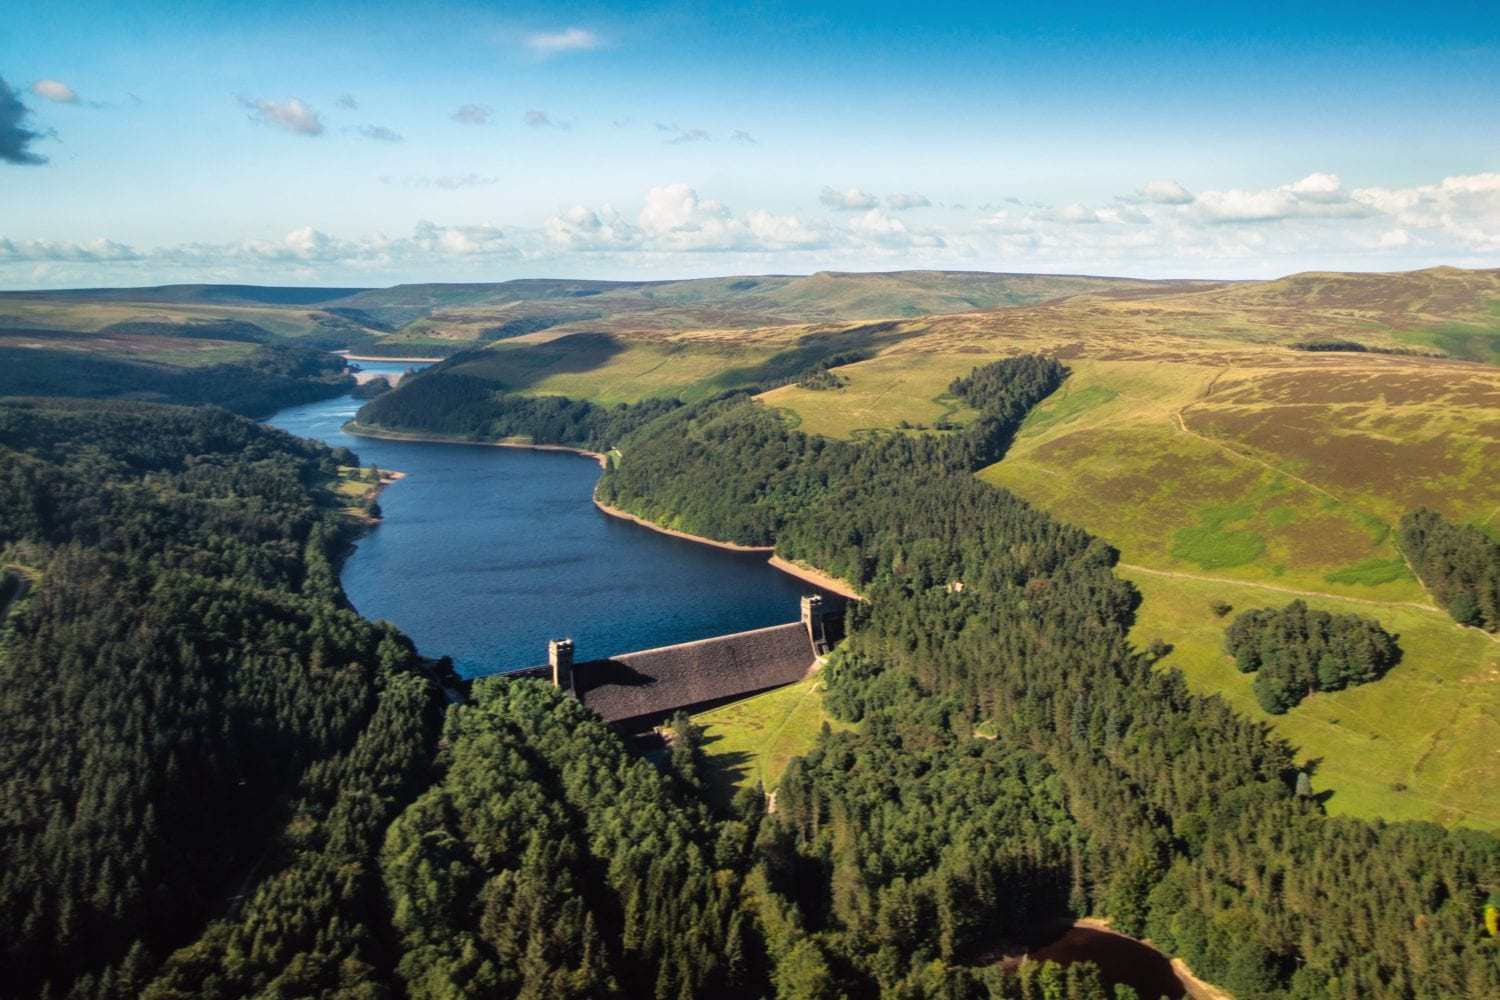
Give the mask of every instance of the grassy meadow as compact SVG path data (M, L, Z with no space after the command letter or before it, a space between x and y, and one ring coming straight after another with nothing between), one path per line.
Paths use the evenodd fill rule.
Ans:
M1241 610L1284 605L1295 596L1261 586L1164 576L1142 568L1122 571L1144 595L1133 636L1139 647L1159 638L1174 645L1161 666L1182 670L1195 690L1221 696L1246 716L1267 721L1276 733L1298 748L1299 761L1312 764L1314 790L1332 793L1325 804L1330 813L1370 818L1430 820L1500 831L1500 653L1500 641L1477 630L1460 628L1441 612L1397 605L1370 605L1332 597L1304 597L1310 606L1331 612L1367 615L1398 636L1403 659L1379 681L1337 692L1314 693L1280 717L1264 714L1251 692L1252 675L1241 674L1223 647L1225 625ZM1222 619L1210 607L1219 600L1235 609Z
M1474 524L1494 520L1500 497L1500 371L1468 363L1381 354L1295 352L1279 345L1149 336L1128 343L1102 334L1087 341L1055 341L1073 372L1061 389L1032 413L1005 459L980 476L1108 540L1122 551L1122 573L1138 583L1144 598L1135 635L1142 645L1159 637L1176 647L1165 665L1182 670L1196 691L1224 696L1245 714L1270 724L1316 766L1315 782L1334 813L1500 826L1500 642L1454 624L1432 604L1395 546L1394 529L1404 511L1425 503ZM1222 649L1224 624L1208 607L1216 599L1244 608L1282 605L1299 595L1316 606L1374 616L1400 637L1406 658L1382 680L1364 687L1313 696L1281 718L1264 713ZM867 428L931 422L941 413L947 381L986 357L953 353L954 337L938 323L925 356L926 337L878 358L839 369L848 386L816 393L788 387L762 397L811 431L850 438ZM1048 350L1048 342L1030 336L998 338L1003 349Z
M848 726L829 717L823 710L821 680L815 674L799 682L693 716L695 722L704 728L705 749L715 796L725 803L741 788L760 786L773 791L789 760L810 750L825 722L836 729Z
M790 384L762 394L760 398L765 404L791 415L803 432L847 439L862 430L896 427L901 420L916 425L932 426L941 421L963 422L972 416L972 411L947 391L954 377L968 373L973 367L998 359L1002 355L936 354L911 352L886 354L867 361L832 369L848 383L837 390L808 390Z

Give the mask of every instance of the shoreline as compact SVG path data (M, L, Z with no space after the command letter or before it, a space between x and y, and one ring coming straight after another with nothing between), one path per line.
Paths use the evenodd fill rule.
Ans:
M770 565L778 571L850 600L863 601L864 597L845 581L811 567L793 562L775 554L775 546L750 546L721 541L659 525L649 520L604 503L595 497L593 501L596 507L606 515L631 522L656 532L725 550L753 554L766 554Z
M750 546L718 540L662 526L651 521L604 503L593 495L592 500L597 509L607 516L631 522L655 532L727 551L766 555L771 566L780 572L850 600L865 601L864 597L847 582L815 568L791 561L776 554L774 546ZM453 436L418 434L369 427L350 420L341 429L351 435L376 439L422 443L464 444L569 453L594 459L603 469L608 470L608 456L602 453L567 446L500 441L475 441Z
M753 554L762 554L771 555L774 551L774 546L748 546L737 543L721 541L665 527L646 519L606 504L594 497L593 502L598 509L608 516L631 522L659 533L725 550Z
M853 588L848 582L818 569L788 560L773 553L768 561L777 570L848 599L863 602L866 598Z
M602 469L608 469L608 458L605 454L584 449L558 445L535 444L513 441L477 441L456 436L432 434L420 434L376 428L351 420L343 425L341 430L350 435L380 440L400 441L418 443L437 443L509 448L567 453L590 458L599 464Z

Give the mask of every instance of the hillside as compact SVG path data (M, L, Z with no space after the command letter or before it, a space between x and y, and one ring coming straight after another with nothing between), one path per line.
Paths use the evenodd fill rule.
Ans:
M232 322L252 324L276 336L306 338L321 344L389 354L419 350L448 353L459 348L547 330L560 332L601 331L641 335L719 328L739 330L770 325L896 318L1033 303L1070 295L1114 289L1151 289L1156 283L1127 279L969 272L904 272L856 274L826 272L807 276L740 276L672 281L621 282L556 279L525 279L496 283L402 285L383 289L286 288L230 285L190 285L124 289L0 293L0 331L29 329L93 334L131 324L156 324L166 336L176 327Z
M455 359L446 369L509 391L617 403L656 397L697 399L734 386L780 384L760 397L807 432L852 439L883 429L965 422L973 412L947 391L950 381L979 364L1025 350L1054 354L1072 369L1062 389L1029 418L1006 458L980 475L1120 547L1127 574L1145 594L1134 635L1141 644L1160 638L1176 647L1164 664L1182 669L1199 691L1219 693L1289 738L1336 792L1327 805L1334 812L1500 826L1500 813L1480 774L1500 779L1490 748L1500 740L1500 645L1450 622L1411 576L1391 538L1403 512L1427 504L1455 519L1500 528L1500 370L1466 360L1376 352L1294 350L1292 343L1338 338L1386 350L1413 350L1413 331L1482 322L1500 296L1500 273L1436 269L1396 275L1297 275L1271 282L1096 291L1053 302L880 323L784 325L744 330L522 336ZM1260 715L1221 647L1221 624L1209 610L1215 587L1235 607L1261 606L1305 595L1331 609L1373 613L1404 638L1405 660L1376 685L1312 697L1282 717ZM796 378L826 358L851 359L833 369L841 388L801 388ZM1436 354L1436 336L1418 350Z

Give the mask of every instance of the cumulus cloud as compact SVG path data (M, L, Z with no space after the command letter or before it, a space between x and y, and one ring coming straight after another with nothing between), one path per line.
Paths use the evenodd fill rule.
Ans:
M1195 196L1177 181L1168 179L1151 180L1143 185L1139 192L1139 196L1152 203L1166 205L1181 205L1191 203Z
M571 52L586 51L598 48L602 45L602 39L594 32L588 29L572 27L557 31L533 33L525 37L525 45L541 58L549 58L555 55Z
M1055 221L1071 225L1106 224L1138 224L1150 222L1150 218L1142 210L1127 204L1122 204L1100 207L1091 207L1075 203L1052 211L1049 216Z
M977 267L1006 270L1179 274L1188 276L1267 275L1314 267L1388 269L1446 261L1480 267L1500 264L1500 173L1453 176L1427 185L1346 189L1334 174L1309 175L1261 190L1206 192L1189 203L1157 202L1140 194L1102 205L1075 203L1054 207L1011 198L974 218L944 212L941 225L918 226L929 214L901 214L858 189L835 193L837 204L865 201L866 207L836 213L780 214L752 205L735 208L682 182L656 186L631 205L572 205L533 227L421 224L405 235L347 237L304 226L278 239L141 248L111 238L77 243L0 239L0 278L19 284L144 283L148 280L355 280L378 275L395 280L428 280L439 275L495 275L504 261L522 260L557 273L601 272L716 273L813 270L830 267ZM388 184L448 191L499 182L495 176L457 175L381 177ZM1213 213L1264 216L1276 210L1286 215L1245 225L1227 225Z
M840 191L826 185L820 192L819 201L828 208L838 211L859 211L877 208L879 200L873 195L858 187L853 187Z
M534 129L542 129L553 128L567 131L572 126L568 123L552 118L546 111L533 109L527 111L522 118L525 124Z
M239 104L247 110L252 121L279 127L296 134L310 137L322 135L326 129L318 112L299 98L293 97L280 101L256 99L241 95L237 98Z
M365 267L386 267L407 262L424 262L458 258L479 258L514 255L517 251L500 228L488 225L444 226L422 220L408 236L392 238L380 235L351 239L334 236L310 226L293 230L278 240L246 240L224 244L188 243L145 249L103 238L90 242L0 240L0 264L28 262L85 263L101 264L127 263L193 267L220 267L228 265L302 264Z
M756 208L738 215L720 201L704 197L684 182L655 187L646 193L641 210L632 222L611 205L598 210L579 205L553 216L545 225L546 237L553 246L563 250L656 253L737 253L751 255L821 251L865 252L884 255L892 251L941 249L945 244L941 234L914 229L878 208L869 209L840 227Z
M565 250L584 251L626 250L639 247L641 234L616 210L608 204L598 211L582 205L576 205L547 219L543 227L547 238L553 245Z
M336 106L344 110L358 110L359 106L357 99L353 95L345 93L335 100Z
M0 238L0 262L73 262L96 263L143 260L141 254L126 244L103 238L88 242L30 240L18 241Z
M64 82L53 79L42 79L33 83L30 89L32 93L47 100L58 103L71 104L80 103L80 98L76 91Z
M1346 196L1342 190L1341 180L1338 176L1330 173L1317 172L1309 175L1288 186L1287 190L1301 200L1322 203L1333 203L1344 200Z
M925 195L914 193L898 193L885 196L885 206L892 211L902 211L920 208L930 207L932 203Z
M917 247L940 248L946 245L941 236L934 233L918 233L899 220L878 209L872 209L854 218L849 228L851 233L877 245L893 249L908 249Z
M487 125L491 123L494 112L493 108L485 105L469 103L461 106L452 113L451 120L465 125Z
M1280 221L1296 218L1347 218L1367 214L1368 207L1351 198L1344 190L1337 175L1326 173L1313 173L1293 183L1265 189L1234 189L1223 191L1204 191L1193 201L1193 208L1207 221L1219 223L1258 223Z
M403 135L387 127L374 125L363 125L358 130L359 134L365 138L375 141L390 143L400 143L405 141Z
M733 143L745 145L758 145L757 141L749 132L739 129L735 129L730 134L729 141Z
M1351 199L1357 204L1390 218L1404 228L1426 230L1452 238L1478 251L1493 252L1500 249L1500 173L1451 176L1435 184L1400 188L1368 187L1355 190Z
M33 151L31 147L34 142L43 137L44 133L26 127L25 122L30 113L4 79L0 77L0 161L17 165L39 165L48 162L46 157Z

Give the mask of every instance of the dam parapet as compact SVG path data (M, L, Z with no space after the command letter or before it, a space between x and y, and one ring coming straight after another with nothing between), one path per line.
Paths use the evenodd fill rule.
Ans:
M823 596L814 594L803 597L799 621L599 659L575 662L572 639L556 639L548 643L548 665L513 672L507 676L544 678L572 695L622 732L639 732L655 726L680 711L700 711L801 680L842 635L842 615L828 607Z

